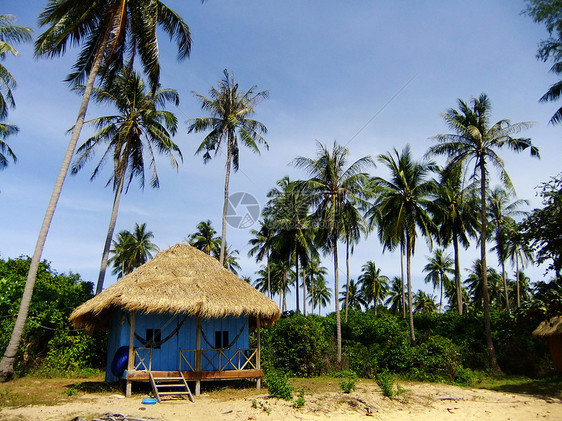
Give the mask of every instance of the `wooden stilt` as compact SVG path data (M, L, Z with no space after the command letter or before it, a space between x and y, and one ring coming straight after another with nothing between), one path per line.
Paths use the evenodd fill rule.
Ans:
M197 317L196 332L196 350L195 361L196 371L201 372L202 362L201 339L201 317L199 316ZM200 385L201 381L197 380L195 384L195 395L198 396L200 395Z
M257 340L258 344L257 344L256 365L256 369L259 370L261 369L261 335L260 322L260 318L258 314L257 319ZM261 377L257 379L257 384L256 386L259 391L261 388Z
M135 317L135 313L131 311L130 318L130 325L129 346L128 361L127 372L127 376L134 368L134 345ZM125 393L125 397L130 397L132 390L132 381L127 378Z

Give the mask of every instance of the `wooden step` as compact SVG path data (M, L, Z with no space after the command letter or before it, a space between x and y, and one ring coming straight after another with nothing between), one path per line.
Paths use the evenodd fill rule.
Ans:
M187 395L191 402L195 402L185 379L182 373L180 371L180 377L154 377L151 371L149 371L149 376L155 397L156 397L159 403L161 403L161 396L183 396ZM181 389L182 390L170 391L164 391L159 389L165 389L169 390L171 388ZM178 383L179 380L182 383Z

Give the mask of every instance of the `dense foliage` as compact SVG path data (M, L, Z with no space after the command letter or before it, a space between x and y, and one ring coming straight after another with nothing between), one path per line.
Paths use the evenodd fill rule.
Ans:
M81 280L79 274L59 274L51 268L49 263L45 261L39 265L37 280L16 362L16 372L21 375L33 370L67 372L88 367L100 367L104 364L106 348L106 343L103 335L90 336L84 332L73 330L68 321L71 312L79 305L92 297L92 284ZM21 257L14 259L0 260L0 352L4 352L10 337L20 303L30 263L30 258Z
M385 373L395 373L418 380L466 383L473 378L472 371L485 371L489 370L483 319L481 314L429 313L415 315L416 342L412 344L408 331L408 322L400 317L387 313L376 315L371 311L365 312L349 310L348 322L342 324L343 355L344 366L361 377L375 377ZM331 314L326 317L295 315L283 318L273 328L265 329L262 354L265 366L298 376L333 373L340 370L334 358L335 342L335 315ZM551 366L546 341L532 339L531 333L541 320L539 316L522 312L514 316L501 312L492 312L492 332L497 349L498 359L506 374L536 376L544 374Z

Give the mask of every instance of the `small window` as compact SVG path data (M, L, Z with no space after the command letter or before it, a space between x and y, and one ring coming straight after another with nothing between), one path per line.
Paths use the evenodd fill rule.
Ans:
M161 329L147 329L146 332L146 341L145 346L149 348L158 349L160 349L161 341Z
M215 331L215 349L222 349L227 347L229 343L229 332L227 331Z

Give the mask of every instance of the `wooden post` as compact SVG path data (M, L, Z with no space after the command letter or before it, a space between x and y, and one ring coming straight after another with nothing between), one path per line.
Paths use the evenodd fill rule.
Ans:
M202 368L202 362L201 339L201 317L197 315L196 334L196 343L195 364L195 368L196 372L200 372ZM198 379L195 386L195 395L198 396L200 395L200 385L201 381Z
M131 372L134 368L134 342L135 336L134 338L135 324L135 313L131 311L130 316L130 325L129 346L127 372L126 390L125 393L126 397L130 397L132 390L132 381L128 379Z
M260 370L261 368L261 335L260 322L260 318L258 314L257 319L257 340L258 346L256 356L256 369ZM260 390L261 388L261 377L257 379L257 389Z

